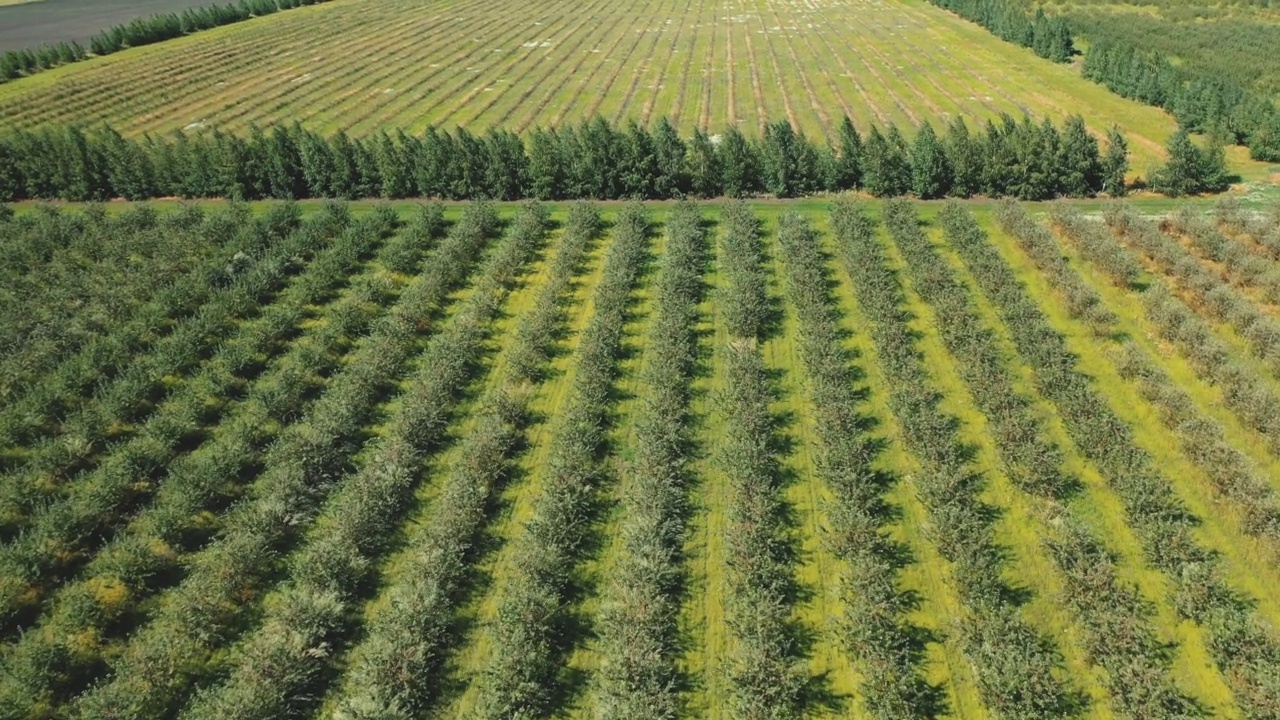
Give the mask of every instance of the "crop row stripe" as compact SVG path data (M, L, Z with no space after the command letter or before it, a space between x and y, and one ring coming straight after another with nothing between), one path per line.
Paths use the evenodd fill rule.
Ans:
M1139 447L1130 429L1079 369L1063 335L1052 328L1010 266L982 233L956 236L954 246L983 290L999 311L1022 357L1032 366L1040 393L1054 402L1074 443L1097 467L1117 495L1150 563L1170 577L1176 589L1176 610L1205 628L1209 649L1245 713L1257 715L1262 708L1280 706L1273 669L1280 653L1273 630L1265 625L1247 599L1240 596L1225 582L1220 560L1196 540L1193 533L1199 521L1176 495L1168 478L1160 471L1151 455Z
M475 203L425 265L425 271L403 293L399 303L379 321L349 364L332 379L324 394L303 422L293 425L268 453L265 471L254 496L229 514L224 535L196 556L183 583L168 593L158 615L137 633L113 665L114 677L76 700L70 715L80 718L113 716L168 717L186 695L202 660L231 637L247 605L243 598L256 596L279 565L275 553L289 545L314 517L316 508L332 490L350 456L357 451L358 430L396 378L404 372L434 314L471 271L496 222L491 207Z

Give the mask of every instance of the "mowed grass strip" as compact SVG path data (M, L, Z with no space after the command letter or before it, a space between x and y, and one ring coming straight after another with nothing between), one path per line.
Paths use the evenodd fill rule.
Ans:
M475 698L467 689L491 650L486 627L496 614L497 590L511 570L513 543L532 514L533 503L541 490L541 469L546 466L557 426L556 420L569 398L573 385L577 354L585 330L594 314L594 296L603 276L604 258L612 241L607 229L601 239L587 250L563 300L565 313L563 335L546 351L550 354L542 371L542 381L529 400L530 423L525 432L525 449L513 463L512 476L503 486L495 502L494 513L472 558L465 587L460 588L449 649L443 661L443 681L430 701L439 707L441 717L470 717ZM387 570L393 581L413 559L395 559ZM386 611L384 598L368 608L371 615Z
M1096 463L1125 507L1126 517L1151 564L1170 577L1178 613L1203 629L1207 648L1245 714L1274 702L1275 690L1267 657L1276 657L1277 643L1267 608L1259 608L1255 598L1274 597L1276 592L1256 588L1269 579L1237 566L1241 543L1224 538L1217 511L1202 505L1190 480L1198 473L1173 450L1177 444L1166 437L1142 399L1114 378L1116 374L1093 347L1080 351L1071 337L1052 327L997 249L980 234L955 237L955 246L983 289L996 303L1021 353L1036 368L1039 390L1055 402L1076 444Z

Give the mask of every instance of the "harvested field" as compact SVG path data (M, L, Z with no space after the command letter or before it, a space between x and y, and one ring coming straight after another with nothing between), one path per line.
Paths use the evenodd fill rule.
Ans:
M829 133L846 113L859 125L947 121L958 114L978 124L1001 112L1060 118L1079 111L1097 134L1116 124L1129 135L1135 170L1142 174L1158 157L1175 124L1164 112L1121 99L1079 77L1076 68L1051 64L937 8L915 0L646 0L530 3L514 6L489 0L390 0L374 3L339 0L58 69L0 87L0 123L26 128L52 122L110 123L126 134L161 133L196 125L233 131L299 120L320 130L365 134L395 127L415 132L429 125L527 129L591 116L650 122L666 114L686 133L697 125L714 132L732 123L754 135L767 120L786 118L811 136ZM1262 168L1233 155L1233 164L1248 180L1258 177Z

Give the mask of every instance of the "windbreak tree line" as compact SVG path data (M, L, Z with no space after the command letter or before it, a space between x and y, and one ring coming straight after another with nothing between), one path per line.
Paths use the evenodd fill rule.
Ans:
M1005 0L929 0L934 4L980 25L1003 40L1029 48L1039 56L1057 62L1069 62L1076 51L1070 29L1063 19L1047 17L1041 9L1029 17L1019 4Z
M114 26L92 37L89 50L94 55L106 55L128 48L151 44L212 28L227 25L297 7L316 4L326 0L240 0L233 4L189 8L179 13L162 13ZM0 83L55 67L87 59L89 52L78 42L72 41L7 52L0 56Z
M1177 64L1166 54L1112 39L1095 38L1084 55L1083 76L1124 97L1165 109L1175 116L1180 126L1188 131L1211 134L1220 142L1247 145L1254 159L1271 162L1280 161L1280 112L1266 94L1249 88L1237 80L1195 65ZM1070 26L1065 19L1049 17L1040 9L1031 17L1018 5L1008 0L929 0L934 4L982 26L1001 39L1030 48L1039 56L1058 62L1068 62L1076 52Z
M1167 56L1116 42L1100 42L1090 46L1084 57L1083 73L1085 77L1105 86L1119 95L1168 110L1185 130L1209 134L1222 142L1247 145L1253 159L1272 162L1280 160L1280 113L1270 98L1225 78L1191 71L1176 65Z
M697 130L683 138L664 117L650 130L633 122L618 127L599 117L556 129L536 129L524 137L499 128L478 136L462 128L450 132L432 127L420 135L381 132L367 138L353 138L342 132L326 137L295 124L238 136L217 131L130 139L107 127L88 132L73 126L16 132L0 139L0 202L27 199L98 200L119 197L136 200L167 196L295 199L423 196L456 199L657 199L767 194L784 197L861 189L877 196L1009 196L1027 200L1123 193L1128 162L1125 136L1112 128L1103 151L1078 115L1060 125L1004 115L974 132L958 117L939 134L926 120L910 140L897 126L873 127L864 137L847 117L839 125L834 146L807 138L784 120L767 125L760 138L748 138L733 127L720 136Z

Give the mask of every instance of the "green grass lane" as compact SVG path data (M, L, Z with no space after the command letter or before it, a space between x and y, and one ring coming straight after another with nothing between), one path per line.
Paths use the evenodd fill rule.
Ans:
M1178 644L1173 670L1175 683L1225 717L1237 716L1230 693L1207 650L1205 633L1195 624L1181 618L1172 607L1173 585L1168 578L1146 565L1140 540L1129 527L1125 508L1103 477L1094 485L1091 472L1081 476L1088 482L1090 505L1098 511L1096 522L1112 543L1112 549L1121 555L1130 574L1127 579L1136 583L1143 595L1157 602L1156 626ZM988 219L983 225L992 241L1026 286L1053 327L1067 338L1068 345L1079 359L1077 367L1092 378L1095 386L1104 396L1113 399L1112 407L1133 430L1139 446L1153 454L1157 463L1173 478L1185 477L1189 471L1174 450L1175 444L1163 430L1154 411L1137 396L1136 390L1128 387L1108 361L1091 330L1070 318L1050 282L1021 250ZM1102 279L1083 272L1085 277L1110 305ZM1081 270L1076 258L1072 258L1076 270Z

